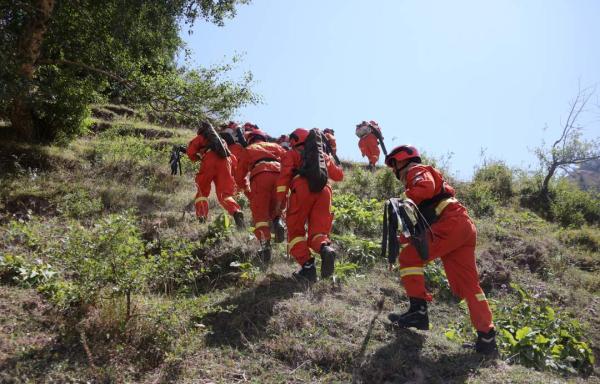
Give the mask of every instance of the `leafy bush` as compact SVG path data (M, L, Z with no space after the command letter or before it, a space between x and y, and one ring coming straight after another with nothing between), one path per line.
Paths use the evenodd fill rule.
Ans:
M352 228L354 234L364 236L371 236L380 234L383 218L383 208L381 203L375 199L363 200L352 194L339 194L334 194L333 200L334 226L334 232L339 233L343 233Z
M559 232L559 239L564 243L568 245L581 247L592 252L596 252L600 251L600 232L598 229L585 226L579 229L564 229Z
M498 202L492 191L491 186L487 183L472 182L458 189L458 197L475 217L490 217L495 215L498 206Z
M347 234L345 235L332 235L332 239L338 244L341 251L345 256L344 259L349 262L362 266L372 266L380 256L381 250L380 244L376 243L373 241L361 239L351 234Z
M586 223L594 225L600 224L600 194L595 192L582 191L578 186L565 179L561 179L553 188L551 202L551 215L552 219L564 227L579 227Z
M588 374L593 369L595 358L591 349L584 339L584 329L578 321L556 311L550 304L548 300L535 299L531 297L515 284L510 284L519 294L519 302L515 305L507 305L499 306L490 301L495 317L494 321L498 333L499 347L509 363L520 364L540 370L552 370L564 373L573 373ZM470 325L465 319L449 329L446 333L447 338L460 342L473 336Z
M497 161L482 167L476 170L473 181L480 184L486 184L493 196L501 201L509 200L514 194L513 187L513 174L510 168L507 167L503 162Z
M118 296L124 295L127 300L127 317L131 315L131 300L132 294L143 290L149 277L153 272L155 267L151 260L145 256L145 245L141 238L132 213L108 215L89 230L80 226L73 226L65 238L62 249L58 249L53 258L58 262L63 262L66 270L71 273L70 280L75 286L82 301L88 304L93 304L97 299L99 294L104 290Z
M433 261L425 266L424 271L425 280L429 289L435 290L436 295L440 298L448 299L453 296L446 274L440 261Z
M73 192L65 194L61 200L61 210L67 215L71 217L84 219L97 214L101 212L104 207L100 198L90 196L88 192L84 190L77 190Z

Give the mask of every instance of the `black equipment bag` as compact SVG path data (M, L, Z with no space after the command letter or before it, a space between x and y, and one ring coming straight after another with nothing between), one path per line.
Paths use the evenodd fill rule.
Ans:
M170 159L169 163L171 168L171 175L175 175L179 172L180 176L182 174L181 163L181 155L182 153L186 153L186 147L182 145L173 145L172 150L170 155Z
M247 147L248 145L244 135L244 130L240 127L239 127L235 129L235 136L237 140L238 143L244 147Z
M318 128L311 129L307 138L304 144L304 148L302 152L302 158L303 162L301 167L298 171L299 174L307 179L310 192L320 192L327 185L328 179L328 174L324 150L324 136Z
M207 139L208 143L208 148L216 152L219 157L225 158L231 156L229 151L224 144L221 138L214 128L210 123L206 122L202 122L199 132L201 134Z
M426 260L429 258L428 235L430 231L429 226L413 201L409 199L403 199L393 198L386 201L384 205L383 235L382 240L382 256L385 257L387 252L388 263L393 264L397 258L400 248L398 238L400 232L404 237L408 238L410 242L416 249L422 260Z
M384 143L384 139L382 135L381 131L378 127L370 126L371 128L371 132L375 135L378 140L384 154L386 156L388 155L387 150Z

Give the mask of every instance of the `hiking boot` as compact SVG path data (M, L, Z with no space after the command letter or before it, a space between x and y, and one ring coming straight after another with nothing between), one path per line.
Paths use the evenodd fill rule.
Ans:
M274 240L276 243L280 243L284 241L285 239L285 229L283 225L282 220L280 217L276 217L273 221L274 235Z
M410 302L410 307L406 313L400 314L392 313L388 315L388 318L392 324L402 328L415 328L421 330L429 330L429 324L427 308L427 303L424 299L414 298L409 298Z
M267 264L270 262L272 254L272 248L271 250L270 240L269 242L268 240L263 243L261 248L258 253L259 259L260 259L262 263Z
M298 271L293 273L294 278L299 281L307 281L313 283L317 281L317 276L314 257L303 264L302 268Z
M493 327L489 332L485 333L480 331L476 331L478 336L475 344L475 348L476 352L482 354L487 355L491 355L497 352L496 337L496 332Z
M333 274L334 270L335 258L336 254L334 249L330 245L323 244L320 249L320 253L322 261L321 268L321 278L328 278Z
M236 226L239 230L241 230L245 229L244 216L242 211L238 211L234 213L233 216Z
M207 219L206 217L202 216L198 216L197 219L200 224L202 224L206 223Z

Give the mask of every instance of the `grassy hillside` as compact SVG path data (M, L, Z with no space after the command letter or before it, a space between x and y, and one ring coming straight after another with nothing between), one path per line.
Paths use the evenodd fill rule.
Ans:
M251 232L237 233L214 199L210 199L211 222L201 225L194 220L193 207L195 165L183 160L184 176L171 176L167 161L172 144L185 144L193 135L193 131L154 126L128 110L110 106L96 108L89 134L64 147L39 147L3 142L0 157L0 382L17 382L278 383L348 382L367 383L443 383L583 382L600 383L596 362L590 363L590 354L600 355L600 297L600 229L585 224L567 229L545 220L520 205L515 189L526 190L526 185L513 186L509 192L496 189L484 179L458 186L460 196L476 214L479 235L478 256L482 285L493 306L501 334L502 357L488 360L461 346L474 338L464 304L453 298L439 264L427 267L428 284L436 296L431 311L432 328L429 332L391 329L386 318L387 312L404 309L406 299L395 272L388 272L379 252L381 201L401 189L389 172L366 173L357 164L347 164L345 181L335 186L334 240L341 253L334 279L308 286L289 279L296 267L281 244L275 248L273 264L265 268L255 257L257 245ZM246 199L239 197L249 219Z

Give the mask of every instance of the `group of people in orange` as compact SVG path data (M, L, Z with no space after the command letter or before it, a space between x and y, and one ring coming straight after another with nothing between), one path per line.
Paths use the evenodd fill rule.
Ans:
M337 146L333 129L311 130L298 128L289 134L273 138L253 123L239 125L232 121L215 129L205 121L187 148L187 154L191 161L201 161L196 178L197 191L195 201L196 216L201 223L206 221L208 213L208 198L214 182L217 200L233 217L238 228L245 228L243 213L234 196L241 192L249 199L255 237L260 242L259 259L267 264L272 256L271 241L283 243L287 226L287 251L299 263L300 269L292 275L300 281L317 282L317 270L314 255L321 255L321 279L331 277L335 268L336 251L329 236L333 222L331 181L341 181L345 174L337 160ZM437 257L441 259L452 291L467 302L473 326L477 329L478 338L474 346L479 353L490 354L496 351L495 330L489 305L480 285L475 259L476 229L464 206L456 199L454 190L438 169L423 164L418 150L410 145L401 145L386 153L381 130L375 121L362 121L356 127L360 151L368 160L368 169L374 171L380 155L380 145L386 154L385 163L405 187L404 198L410 199L426 214L431 233L428 239L429 259L423 260L410 240L399 234L402 246L398 255L400 278L408 296L410 304L408 310L401 314L392 313L388 317L393 324L403 328L429 329L427 304L433 299L425 287L423 266ZM306 172L306 147L314 148L312 141L316 133L323 142L319 160L327 181L316 190Z

